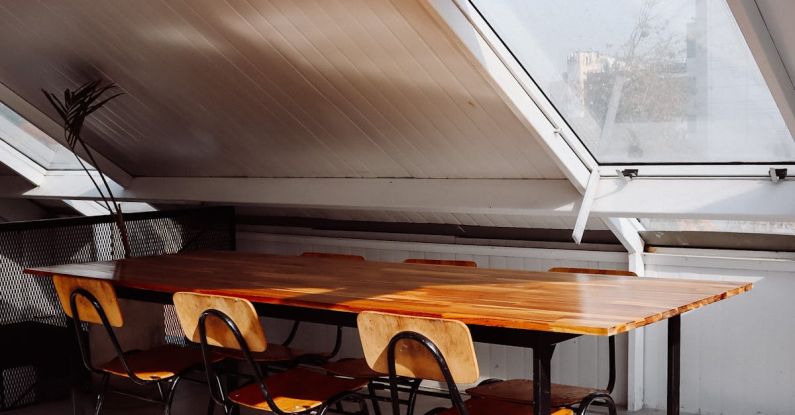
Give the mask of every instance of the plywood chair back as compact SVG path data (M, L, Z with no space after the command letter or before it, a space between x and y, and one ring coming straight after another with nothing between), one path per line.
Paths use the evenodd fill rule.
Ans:
M365 261L365 257L358 255L342 254L332 253L310 252L304 252L299 256L304 257L311 257L320 258L335 259L353 261Z
M548 272L574 273L585 274L609 275L610 276L632 276L636 277L638 276L635 272L623 270L602 269L580 268L554 267L548 270Z
M357 319L357 323L364 352L368 365L374 370L381 373L389 373L388 362L388 347L393 337L401 333L408 332L417 333L429 339L438 349L445 360L455 383L473 383L479 378L479 369L470 332L467 326L460 321L452 320L408 316L376 312L361 312ZM433 354L417 341L410 339L402 339L397 342L395 350L395 369L398 376L441 381L446 381L438 363Z
M477 263L473 261L465 260L449 260L427 259L410 258L405 260L404 259L404 263L415 264L440 265L460 266L467 267L477 267Z
M69 318L75 318L72 311L71 302L72 294L79 290L86 292L95 298L103 310L111 327L121 327L125 324L114 288L109 282L96 279L69 277L56 275L53 279L58 297L64 311ZM96 324L103 324L98 312L86 296L77 294L75 300L76 308L80 321Z
M199 322L202 315L209 310L216 310L229 317L241 334L251 352L262 352L268 347L264 332L254 307L248 300L235 297L185 292L174 293L173 300L177 316L184 333L189 340L196 343L201 343L199 326ZM205 321L207 344L214 346L240 350L242 349L240 344L227 324L215 315L208 314Z

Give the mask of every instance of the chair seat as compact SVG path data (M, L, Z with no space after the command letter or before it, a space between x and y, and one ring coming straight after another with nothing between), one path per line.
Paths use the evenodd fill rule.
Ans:
M515 403L524 404L533 404L533 381L525 379L514 379L486 384L465 390L472 397L502 400ZM576 405L584 398L592 393L607 393L607 391L599 389L557 384L551 384L552 406L561 407Z
M323 365L323 368L333 375L361 379L373 380L385 376L385 375L371 369L364 358L346 358L348 359L343 359Z
M124 355L130 369L136 376L142 379L152 381L167 379L175 376L195 366L202 364L202 357L201 350L173 345L163 345L151 349L128 351ZM101 370L118 376L129 377L118 357L117 357L100 366ZM221 356L214 355L211 359L216 362L221 360Z
M252 357L255 362L264 363L279 363L292 362L302 357L307 355L307 353L301 350L292 348L277 344L268 344L266 350L261 352L252 352ZM218 348L217 347L216 352L221 355L228 358L238 360L245 360L242 351L236 349Z
M506 401L489 399L476 398L465 401L465 405L470 415L533 415L534 409L532 405L526 404L520 404ZM573 415L573 411L565 408L553 408L549 415ZM458 410L454 408L449 408L437 414L440 415L458 415Z
M265 379L265 384L274 402L282 412L298 412L317 407L336 395L345 392L352 392L366 386L367 380L337 378L302 368L296 368L272 375ZM259 383L252 383L230 393L228 398L236 404L259 410L268 411L273 411L264 399Z

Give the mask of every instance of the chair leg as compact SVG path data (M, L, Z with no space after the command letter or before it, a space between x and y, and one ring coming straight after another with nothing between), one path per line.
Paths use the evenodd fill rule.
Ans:
M376 394L375 386L371 380L367 385L368 393L369 393L374 415L381 415L380 405L378 397Z
M604 402L608 409L610 415L617 415L617 411L614 400L612 398L609 394L601 393L592 393L586 397L580 402L574 412L578 415L584 415L588 409L595 401L599 400Z
M109 380L109 374L103 374L100 390L99 394L97 396L94 415L99 415L101 411L107 387Z
M212 397L212 396L208 399L207 414L208 415L214 415L215 411L215 403Z
M176 389L178 384L181 379L178 375L171 379L171 386L168 392L168 394L165 400L165 404L164 415L171 415L171 408Z
M413 415L415 407L416 399L418 394L418 390L421 384L421 379L416 379L411 381L411 384L409 394L407 401L407 415Z

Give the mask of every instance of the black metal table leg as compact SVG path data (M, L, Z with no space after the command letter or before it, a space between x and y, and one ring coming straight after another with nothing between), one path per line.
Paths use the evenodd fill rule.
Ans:
M551 359L556 345L552 344L550 345L538 346L533 348L533 378L534 408L534 415L549 415L551 411Z
M668 319L668 323L667 376L667 415L678 415L680 411L680 351L681 317L682 316L678 315Z

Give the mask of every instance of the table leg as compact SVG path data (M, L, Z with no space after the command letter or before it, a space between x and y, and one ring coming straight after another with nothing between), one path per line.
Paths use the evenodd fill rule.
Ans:
M678 415L680 411L680 351L681 317L678 315L668 319L667 379L667 415Z
M534 408L534 415L549 415L551 412L551 359L554 351L555 345L546 345L533 348L533 378Z

